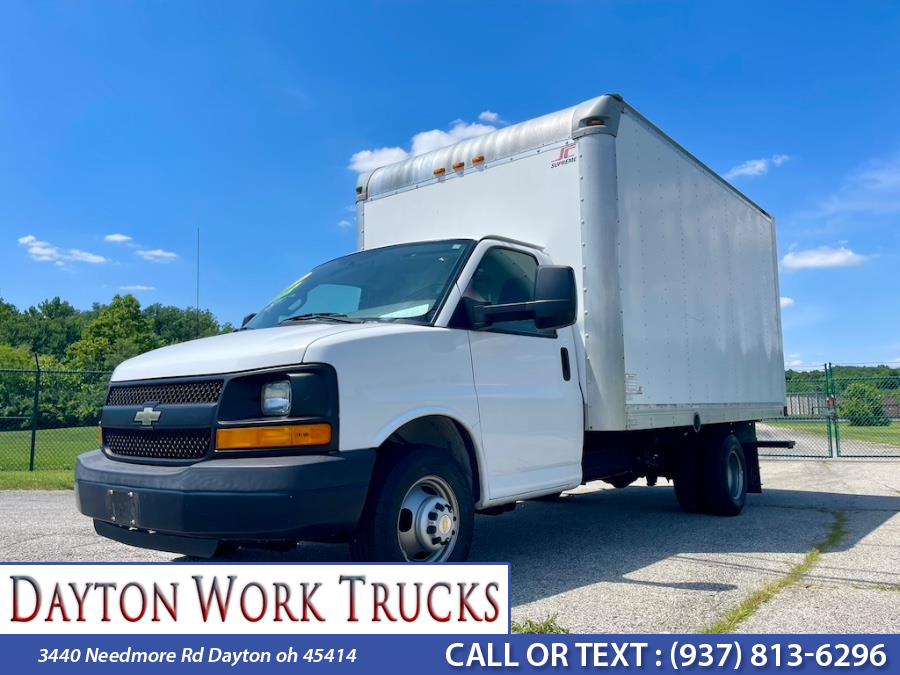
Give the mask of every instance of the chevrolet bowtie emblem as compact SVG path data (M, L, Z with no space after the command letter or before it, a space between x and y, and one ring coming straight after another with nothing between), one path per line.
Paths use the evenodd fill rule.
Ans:
M146 407L141 411L137 412L134 418L134 422L140 422L142 426L151 426L160 419L161 412L155 410L151 407Z

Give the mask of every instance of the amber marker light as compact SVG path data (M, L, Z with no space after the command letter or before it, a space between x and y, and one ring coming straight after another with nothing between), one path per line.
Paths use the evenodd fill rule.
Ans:
M436 176L441 177L439 176L444 176L446 172L446 168L441 167L440 168L434 169L433 174Z
M218 429L216 435L216 451L235 451L260 450L295 447L328 445L332 439L332 432L331 425L326 423L313 424L245 427L229 429Z
M463 170L465 166L465 162L457 162L452 165L453 170L455 171L459 171Z
M477 166L484 163L485 159L483 155L479 155L472 158L471 162L473 166Z

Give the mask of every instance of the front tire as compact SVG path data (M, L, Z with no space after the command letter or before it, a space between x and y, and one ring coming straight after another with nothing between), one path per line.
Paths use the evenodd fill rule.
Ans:
M474 522L474 502L469 479L461 467L444 451L428 447L407 447L400 453L387 457L376 472L362 517L350 544L352 560L360 562L458 562L466 560L471 544Z

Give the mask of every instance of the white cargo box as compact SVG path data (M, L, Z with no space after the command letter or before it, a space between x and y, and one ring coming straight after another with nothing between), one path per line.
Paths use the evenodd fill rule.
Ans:
M586 429L608 431L691 425L698 414L702 423L759 419L780 414L784 403L784 375L774 219L649 122L618 96L610 95L361 175L358 189L359 246L366 249L409 241L500 236L526 241L544 249L554 262L574 267L582 297L578 325L578 372L586 404Z

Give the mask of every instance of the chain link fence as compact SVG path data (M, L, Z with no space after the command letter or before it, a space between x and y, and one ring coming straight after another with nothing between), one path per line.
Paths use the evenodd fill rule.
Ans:
M787 373L786 416L757 423L757 433L761 441L794 440L794 448L762 447L759 454L770 457L818 458L839 457L900 457L900 368L851 368L828 364L819 370ZM77 455L99 447L98 424L110 373L98 371L51 371L0 369L0 471L72 470Z
M794 448L760 448L760 454L764 456L799 457L858 457L863 458L900 457L900 364L873 366L848 366L825 364L822 369L802 372L788 372L785 417L759 422L756 429L760 440L794 440Z
M98 424L110 373L94 371L59 371L0 369L0 471L37 470L69 470L74 468L75 458L80 454L99 447Z
M800 377L793 377L791 371L786 374L786 386L785 417L758 422L756 426L758 439L764 441L792 440L795 444L793 448L763 447L759 449L760 456L777 457L800 457L825 458L833 456L833 443L831 434L829 398L826 370L802 373Z

